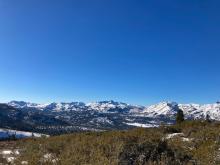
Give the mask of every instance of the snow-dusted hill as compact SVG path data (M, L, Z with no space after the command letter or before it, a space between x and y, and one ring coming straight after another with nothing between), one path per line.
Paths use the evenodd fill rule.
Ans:
M43 110L47 105L48 104L39 104L27 102L21 101L12 101L8 103L8 105L13 107L16 108L22 109L27 108L35 108L39 110Z
M183 110L186 119L205 119L207 116L211 119L220 121L220 104L218 101L217 103L201 105L197 104L179 104L175 102L163 102L153 105L147 107L141 106L132 105L124 103L112 101L105 101L90 103L85 104L81 102L61 103L38 104L20 101L12 101L6 104L18 110L18 114L15 109L14 111L5 115L11 117L0 126L0 127L4 126L8 127L9 123L16 117L18 119L24 118L22 125L23 124L33 125L34 129L38 127L37 131L42 130L47 133L49 129L60 133L61 130L70 131L80 131L79 127L80 128L85 128L88 130L98 130L121 129L127 129L135 126L144 127L154 127L160 125L161 122L171 124L175 122L175 117L179 109ZM5 114L8 111L4 111ZM31 118L29 117L31 114Z
M161 102L161 103L154 105L152 105L148 107L146 107L142 113L143 113L149 117L153 117L156 118L154 117L167 116L174 116L177 112L178 108L178 104L174 102Z
M150 106L145 108L143 112L146 116L156 118L163 116L164 117L170 117L168 118L175 117L175 116L178 110L179 109L183 110L186 119L205 119L207 115L211 118L210 119L216 120L220 120L220 103L208 104L203 105L195 104L178 104L174 102L162 102L155 105Z
M141 106L132 105L124 103L112 101L107 101L95 102L86 104L82 102L80 102L62 103L64 102L58 103L42 104L32 103L21 101L12 101L7 104L15 108L22 109L35 109L43 111L55 112L82 111L96 111L100 113L113 113L115 112L120 113L124 113L135 114L135 115L139 114L143 116L143 115L147 117L157 118L162 116L165 117L171 117L175 116L178 110L179 109L183 110L184 114L185 114L186 118L192 118L196 119L201 118L205 118L208 114L212 120L220 120L220 104L219 102L212 104L198 105L200 104L179 104L175 102L163 102L153 105L147 107Z
M16 108L23 109L30 108L28 109L34 108L32 109L42 110L47 111L45 110L58 112L60 111L64 111L77 110L81 110L85 108L85 104L81 102L76 102L66 103L60 102L62 103L57 103L41 104L33 103L21 101L12 101L7 104L9 105Z
M181 104L180 103L179 108L183 110L183 111L186 116L186 117L190 118L199 119L204 118L202 119L206 118L207 114L210 118L211 119L216 120L220 120L220 103L216 103L212 104L207 104L203 105L193 104L184 104L186 105Z
M64 103L65 102L58 103L40 104L27 102L21 101L12 101L8 103L7 104L15 108L22 109L35 109L39 110L55 112L70 111L76 111L91 110L101 112L114 112L114 110L119 110L123 111L124 110L134 112L136 111L139 112L145 108L141 106L134 106L124 103L112 101L108 101L94 102L86 104L82 102L78 102Z

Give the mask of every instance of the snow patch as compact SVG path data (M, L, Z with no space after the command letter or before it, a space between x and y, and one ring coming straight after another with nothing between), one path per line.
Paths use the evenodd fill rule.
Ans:
M148 124L134 123L124 123L131 126L139 127L146 128L159 127L159 125L152 124L148 123Z
M171 139L178 137L179 138L184 142L189 142L193 140L192 138L185 138L183 133L171 133L173 134L169 134L164 138L168 140Z
M12 136L18 139L32 137L39 137L37 138L44 136L49 137L49 135L42 134L30 132L20 131L8 129L0 129L0 139L4 139L12 137Z
M95 123L106 124L106 123L111 125L114 123L106 117L97 117L99 118L95 118L91 120L91 123Z
M168 134L166 137L166 139L171 139L178 136L181 137L185 136L184 135L183 133L171 133L173 134Z

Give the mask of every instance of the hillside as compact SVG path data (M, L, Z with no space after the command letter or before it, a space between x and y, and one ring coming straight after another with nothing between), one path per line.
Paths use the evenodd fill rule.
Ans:
M220 121L220 102L202 105L196 104L179 104L175 102L163 102L149 106L142 106L132 105L120 102L110 101L103 101L85 104L81 102L62 103L56 103L40 104L21 101L12 101L4 104L0 104L0 128L16 129L16 130L36 132L45 134L58 135L68 133L87 131L94 131L125 130L137 127L157 127L162 123L168 125L175 124L175 118L176 114L179 109L183 110L186 119L192 120L199 119L206 119L207 115L212 120Z
M45 134L52 135L59 135L69 133L88 131L97 131L95 132L114 130L126 130L138 127L143 127L147 128L152 127L157 127L162 123L166 125L170 125L175 124L175 118L176 114L179 109L183 110L186 119L191 120L203 119L210 118L210 120L219 121L220 119L220 102L202 105L196 104L179 104L175 102L161 102L157 104L149 106L142 106L132 105L120 102L110 101L103 101L91 103L76 102L66 103L58 103L40 104L21 101L13 101L4 104L0 104L0 128L4 128Z
M140 128L127 131L116 131L79 133L45 138L20 140L15 143L9 145L1 146L3 150L2 153L2 161L8 161L13 162L16 164L29 164L34 165L43 164L47 165L51 164L68 165L80 165L84 164L95 165L198 165L208 165L206 164L215 165L220 164L220 134L220 123L216 122L211 123L204 121L187 121L179 125L169 126L161 126L158 128ZM7 147L11 148L9 151Z

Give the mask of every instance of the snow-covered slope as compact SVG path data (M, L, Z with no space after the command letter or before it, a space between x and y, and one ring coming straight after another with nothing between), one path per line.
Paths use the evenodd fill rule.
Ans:
M8 129L0 129L0 139L6 139L14 137L17 139L32 137L40 137L45 136L47 137L48 135L41 134L37 133L27 132L14 130Z
M183 110L185 117L191 119L189 118L196 119L202 118L204 117L203 114L203 110L201 109L199 104L179 104L178 107L182 110Z
M16 108L21 109L30 108L28 109L33 108L38 110L49 111L53 111L57 112L64 111L77 110L81 110L85 108L85 104L81 102L77 102L65 103L64 102L58 103L40 104L27 102L21 101L12 101L7 104L9 105Z
M62 102L60 103L54 103L48 104L48 105L44 107L44 110L52 111L56 112L67 111L79 111L85 109L85 104L81 102L76 102L66 103Z
M59 125L63 126L86 127L94 129L126 129L130 126L139 126L146 127L158 125L162 122L169 124L175 123L175 117L179 109L183 110L186 119L204 119L207 117L214 120L220 120L220 104L219 102L212 104L198 105L200 104L179 104L175 102L163 102L153 105L147 107L141 106L132 105L120 102L111 101L107 101L95 102L86 104L81 102L62 103L39 104L20 101L12 101L7 104L19 110L18 117L22 116L23 110L26 114L25 119L29 117L29 114L32 114L32 118L27 123L37 123L36 121L42 121L41 124L48 127L48 123L53 126L54 121L57 121L56 127ZM14 111L10 113L11 117L7 120L14 120ZM5 121L5 125L8 126L9 121ZM45 115L43 119L39 120L42 115ZM33 109L35 113L31 113ZM36 122L32 122L34 118Z
M217 103L213 104L207 104L200 107L204 112L205 116L207 114L209 115L211 119L220 120L220 103Z
M39 110L43 110L48 104L39 104L27 102L21 101L12 101L8 103L8 105L13 107L16 108L20 109L29 108L35 108Z
M186 117L191 118L197 119L200 118L206 118L207 114L210 118L211 119L216 120L220 120L220 103L215 103L213 104L207 104L203 105L193 104L187 104L185 105L181 104L180 103L179 108L183 110L183 111L186 116Z
M150 106L145 108L146 109L142 112L145 116L150 117L156 118L161 117L174 117L179 109L183 110L184 114L187 119L204 119L208 116L207 115L211 118L210 119L216 120L220 120L220 104L219 102L212 104L206 104L202 105L196 104L178 104L174 102L162 102L155 105Z
M102 102L98 102L90 103L86 104L87 107L92 110L103 111L109 111L107 110L118 108L123 109L127 107L128 105L124 103L117 102L111 101L100 101Z
M28 108L30 109L31 108L46 111L56 112L69 111L74 111L91 110L101 112L114 112L114 110L120 111L127 110L125 111L138 112L140 111L144 108L140 106L134 106L124 103L112 101L103 101L90 103L86 104L82 102L78 102L64 103L65 102L58 103L42 104L32 103L21 101L12 101L7 104L15 108L23 109Z
M120 113L124 113L124 112L132 114L140 114L149 117L155 118L164 116L168 117L172 117L175 116L178 110L179 109L183 110L184 114L185 114L186 118L192 118L196 119L200 118L204 118L208 115L209 115L211 119L218 120L220 120L220 104L219 102L212 104L198 105L200 104L179 104L175 102L163 102L147 107L130 105L125 103L118 102L112 101L107 101L95 102L86 104L82 102L78 102L64 103L65 102L58 103L42 104L32 103L21 101L12 101L7 104L13 107L21 109L32 108L39 110L46 111L56 112L71 111L78 111L89 110L96 111L102 113L111 113L115 112Z
M88 109L97 111L102 112L121 112L119 111L123 112L127 111L128 112L138 112L142 111L144 107L140 106L135 106L120 102L110 101L103 101L99 102L95 102L86 104L86 105L88 108Z
M158 103L158 104L147 107L145 109L143 112L145 114L149 117L153 117L166 116L174 116L177 112L178 108L178 104L174 102L160 102L162 103Z

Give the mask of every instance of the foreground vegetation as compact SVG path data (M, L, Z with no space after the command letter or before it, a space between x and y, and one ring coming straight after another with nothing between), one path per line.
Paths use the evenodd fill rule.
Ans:
M48 165L52 164L63 165L149 165L198 165L214 165L220 164L220 123L210 123L206 121L185 121L180 124L172 126L162 126L158 128L146 128L148 129L139 128L127 131L121 131L80 133L58 136L47 138L19 140L15 145L21 149L21 153L13 163L16 164L27 163L33 165L44 164Z

